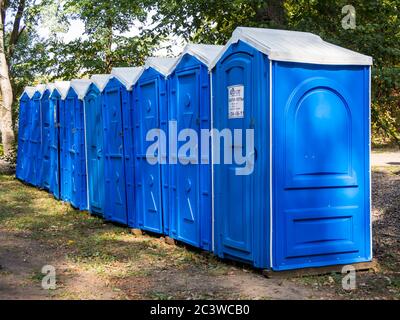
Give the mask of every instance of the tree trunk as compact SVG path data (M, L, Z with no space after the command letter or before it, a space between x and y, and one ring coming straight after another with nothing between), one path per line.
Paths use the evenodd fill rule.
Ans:
M21 22L23 17L24 9L25 11L26 0L20 0L18 6L13 25L13 27L10 38L9 43L8 56L10 60L13 56L14 50L20 36L24 28L20 29Z
M256 15L256 20L259 22L264 22L273 27L277 27L284 28L286 27L286 14L284 6L284 0L271 0L263 3L258 9Z
M107 36L106 34L107 40L106 56L105 63L105 73L111 73L111 72L113 65L113 56L112 52L113 38L113 23L111 19L110 18L107 22Z
M6 56L5 50L4 27L4 23L3 19L4 15L2 14L0 17L0 86L2 102L0 106L0 129L4 151L5 156L10 156L12 153L15 138L12 123L12 114L13 94L11 82L9 76L9 68ZM4 0L1 0L0 6L2 12L4 8Z

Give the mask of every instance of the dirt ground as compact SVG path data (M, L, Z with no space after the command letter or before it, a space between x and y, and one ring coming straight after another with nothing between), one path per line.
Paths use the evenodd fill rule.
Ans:
M14 168L9 163L4 160L0 158L0 174L13 174L14 172Z
M75 211L68 205L55 200L47 193L25 185L9 175L0 175L0 299L400 299L400 166L393 165L382 167L375 167L373 173L374 256L377 260L379 270L357 273L357 289L349 292L341 288L342 275L309 276L300 278L267 279L259 272L247 266L219 260L210 254L180 245L167 245L164 240L153 235L133 235L125 228L107 223L84 212ZM55 290L44 290L41 286L43 275L41 271L44 265L55 266L57 286Z

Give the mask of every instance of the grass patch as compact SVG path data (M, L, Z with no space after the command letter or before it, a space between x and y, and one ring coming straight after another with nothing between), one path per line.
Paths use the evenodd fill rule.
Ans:
M108 223L99 218L74 209L70 206L55 199L48 193L23 184L10 176L0 174L0 226L8 231L27 234L32 239L48 246L57 248L58 252L64 253L67 261L75 265L78 269L92 271L101 276L123 279L130 277L145 277L161 266L168 268L184 268L195 265L201 268L206 268L210 262L217 271L217 261L210 256L205 256L189 250L182 246L171 246L156 238L149 236L134 237L125 228ZM36 277L42 279L43 275L39 273ZM221 274L220 270L215 273Z
M151 292L149 295L150 299L157 300L172 300L173 298L173 296L167 294L162 292Z
M35 243L34 250L45 250L55 259L55 263L61 262L60 277L65 276L65 287L54 293L56 298L67 299L81 299L96 296L96 290L121 290L121 296L145 297L153 299L164 300L182 298L198 299L229 298L237 299L244 298L235 289L219 291L218 283L213 285L213 281L228 279L232 265L224 263L213 255L182 245L172 246L153 236L134 236L129 233L128 229L108 223L85 212L75 210L68 205L53 198L50 194L25 185L10 176L0 174L0 230L18 236L22 234L24 246L30 249L30 243ZM397 214L392 210L398 210L398 202L389 191L394 190L395 184L390 184L384 190L382 181L390 181L400 169L396 167L379 168L384 174L375 175L380 184L376 189L393 196L382 202L381 210L386 214L375 225L381 221L384 228L376 228L375 238L382 237L377 257L383 267L380 273L368 273L357 277L358 288L356 292L347 293L343 291L341 286L342 274L334 273L324 276L310 276L292 280L294 287L298 282L313 287L317 293L326 291L345 298L369 298L375 294L379 297L400 297L400 281L397 274L399 257L398 246L391 240L397 233L390 228L398 225ZM181 284L174 286L173 282L165 284L165 279L173 275L177 280L190 279L192 274L200 275L199 279L210 282L210 288L200 285L189 292L183 289ZM90 285L81 287L82 292L76 293L67 285L86 273L93 279L96 286L92 293ZM24 274L24 281L31 285L42 280L44 275L36 271L35 266L28 273ZM389 215L395 217L392 224L382 219ZM0 270L0 275L6 275L4 271ZM242 273L238 267L238 276ZM267 294L263 299L271 298ZM107 288L102 287L105 282Z
M34 272L29 278L29 280L36 282L42 282L42 281L45 276L42 272L38 271L39 272Z
M339 273L333 272L329 274L317 276L305 276L298 278L298 281L303 284L311 286L318 287L331 286L329 287L340 285L343 275Z

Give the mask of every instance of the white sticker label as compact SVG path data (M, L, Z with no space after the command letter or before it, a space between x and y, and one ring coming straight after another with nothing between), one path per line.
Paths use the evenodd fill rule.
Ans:
M232 86L228 87L228 97L229 113L228 117L229 119L233 119L244 118L244 86L242 85L234 85L236 86Z

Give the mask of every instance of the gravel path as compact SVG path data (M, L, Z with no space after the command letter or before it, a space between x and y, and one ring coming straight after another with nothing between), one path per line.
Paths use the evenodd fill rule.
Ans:
M400 165L400 152L373 152L371 156L371 160L372 166L389 166Z

